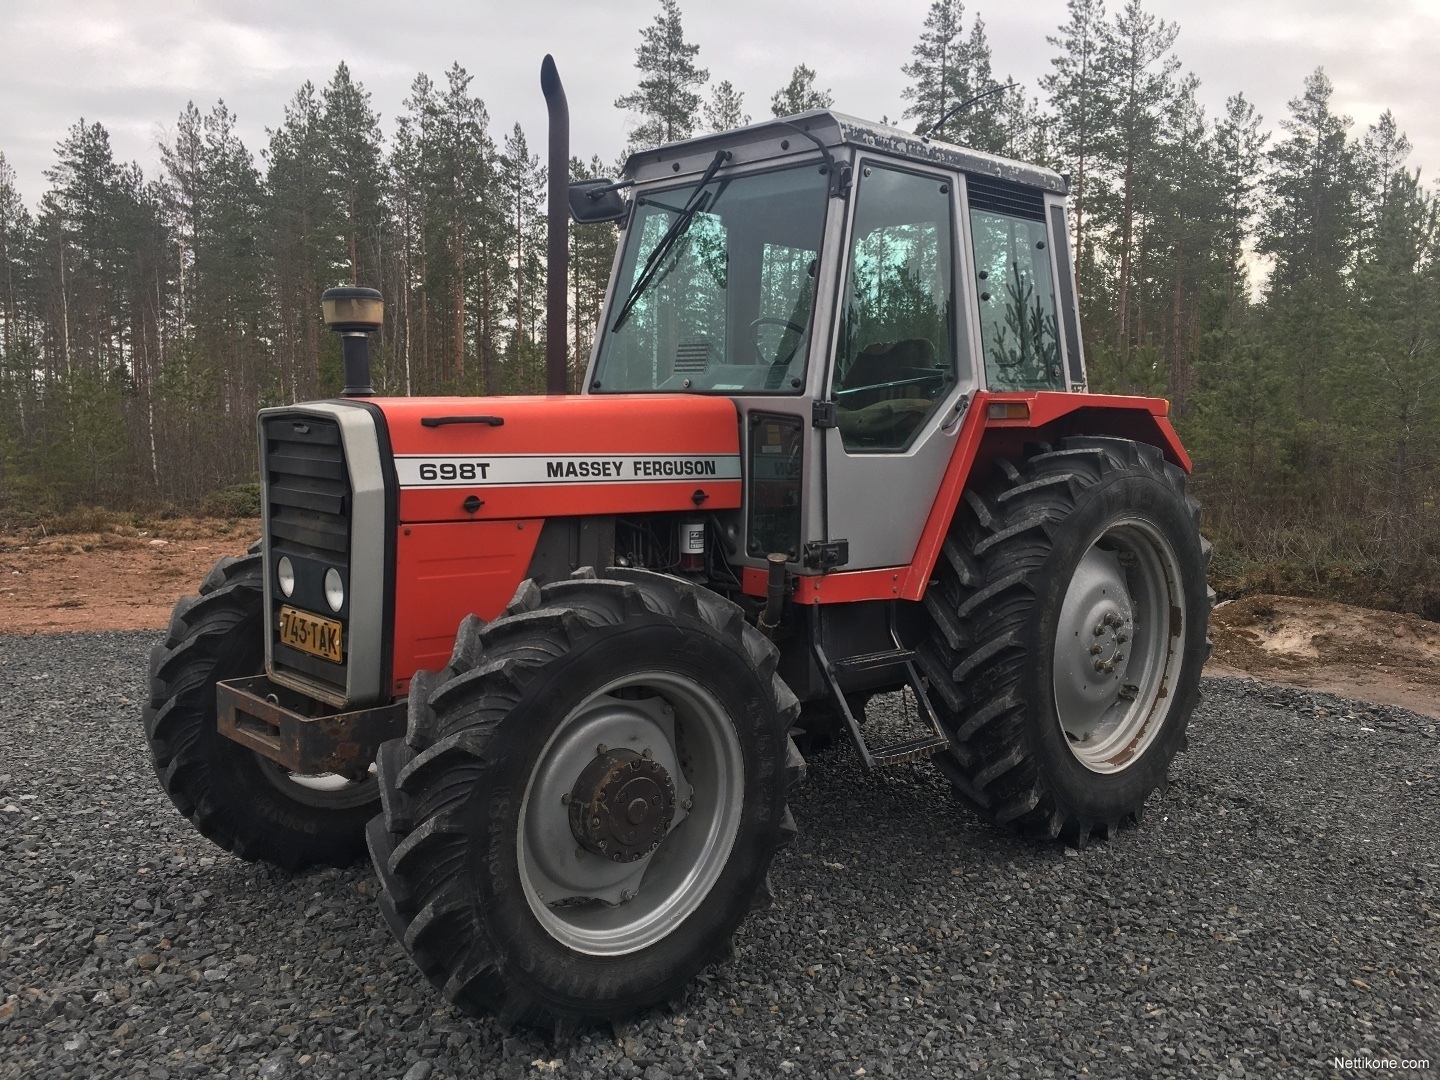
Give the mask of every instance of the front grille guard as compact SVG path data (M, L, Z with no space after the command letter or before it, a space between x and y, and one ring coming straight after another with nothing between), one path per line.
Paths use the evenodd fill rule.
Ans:
M388 703L391 699L385 662L386 604L387 502L384 464L376 418L364 405L342 402L325 402L261 411L258 418L261 470L265 573L266 674L273 680L334 707L351 709ZM278 643L278 603L274 586L277 558L290 548L345 564L348 579L345 609L345 661L340 670L322 659L312 661ZM321 455L295 455L272 477L266 425L310 422L338 429L345 488L337 507L348 512L348 518L335 512L341 489L310 473L333 473ZM329 617L331 612L321 605L315 613Z

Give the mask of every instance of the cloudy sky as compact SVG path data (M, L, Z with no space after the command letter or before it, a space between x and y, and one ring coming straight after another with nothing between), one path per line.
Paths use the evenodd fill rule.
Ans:
M463 0L391 2L316 0L0 0L0 150L18 171L21 191L32 205L43 190L55 143L78 117L104 123L118 155L155 174L159 143L188 99L205 109L222 97L239 116L241 133L257 158L286 101L306 78L323 85L342 58L371 93L388 134L414 74L422 70L437 78L456 60L475 77L471 88L486 101L497 136L519 120L537 147L543 144L544 110L538 84L540 59L554 53L571 101L573 151L612 160L624 141L626 118L612 102L633 87L637 33L657 11L656 0ZM1182 26L1176 52L1202 82L1202 97L1213 115L1236 90L1255 101L1272 132L1309 71L1322 65L1335 83L1337 108L1355 118L1358 132L1390 107L1416 147L1411 160L1432 181L1440 162L1440 0L1148 0L1149 10ZM930 0L682 0L686 32L715 81L726 77L745 93L745 108L759 119L796 62L808 62L843 111L874 119L901 114L904 64L921 28ZM1064 18L1064 0L978 0L967 5L966 26L977 10L986 21L997 75L1011 74L1033 90L1053 51L1045 40Z

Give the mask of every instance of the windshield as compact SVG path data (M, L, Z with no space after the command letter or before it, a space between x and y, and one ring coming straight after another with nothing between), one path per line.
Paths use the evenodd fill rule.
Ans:
M826 203L826 178L813 164L735 178L718 177L697 192L694 185L638 196L601 345L592 389L602 391L661 391L739 393L796 392L802 385ZM662 256L650 265L658 245Z

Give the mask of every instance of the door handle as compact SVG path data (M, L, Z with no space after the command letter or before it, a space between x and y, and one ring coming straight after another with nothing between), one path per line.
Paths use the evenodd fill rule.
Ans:
M949 432L955 427L964 415L969 404L970 398L969 394L962 394L949 411L940 425L942 431Z

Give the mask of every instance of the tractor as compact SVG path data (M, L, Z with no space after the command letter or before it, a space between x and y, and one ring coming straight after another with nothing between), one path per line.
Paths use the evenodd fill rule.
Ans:
M547 395L523 397L378 397L371 390L367 336L383 324L381 295L355 286L325 292L325 321L342 336L346 387L342 397L259 411L263 536L244 558L224 558L174 610L166 640L152 651L145 735L164 790L201 834L238 856L294 869L372 859L383 917L418 968L456 1006L513 1026L620 1020L679 995L706 965L723 960L746 913L771 898L767 868L796 829L786 797L805 770L802 747L840 738L869 770L929 759L975 814L1023 835L1079 845L1140 817L1184 742L1207 652L1209 550L1186 481L1191 465L1160 400L1088 392L1068 228L1065 176L823 109L634 153L619 179L568 183L568 106L551 58L541 73L550 110ZM620 243L580 393L566 393L566 241L569 219L617 223ZM915 724L907 736L877 740L866 702L898 690Z

